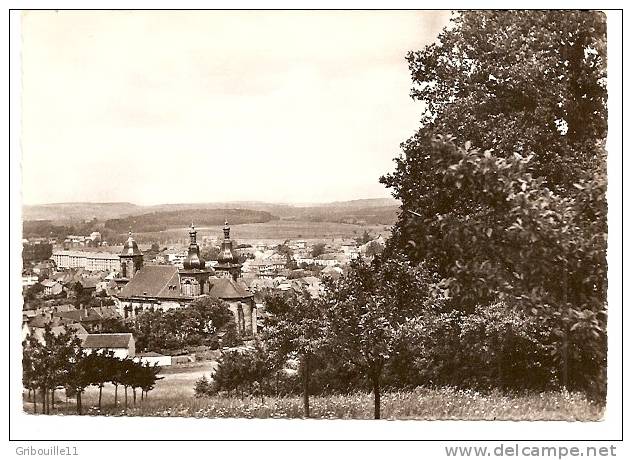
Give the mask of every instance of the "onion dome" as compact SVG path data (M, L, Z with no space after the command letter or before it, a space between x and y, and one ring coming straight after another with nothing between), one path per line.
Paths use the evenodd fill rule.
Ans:
M189 245L187 258L183 262L184 269L188 270L195 269L201 270L205 269L205 262L200 254L199 247L196 241L196 235L197 233L192 223L191 228L189 232L190 238L190 245Z
M238 262L237 256L233 253L233 249L232 242L230 239L230 229L227 220L223 229L224 235L224 240L221 247L220 252L218 256L218 260L219 264L234 264Z
M130 231L127 241L124 244L121 253L121 255L125 256L129 256L142 255L142 253L139 249L137 244L132 235L132 232Z

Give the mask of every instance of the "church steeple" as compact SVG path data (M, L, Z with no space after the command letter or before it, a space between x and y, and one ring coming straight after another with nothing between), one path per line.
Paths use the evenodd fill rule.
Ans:
M124 244L121 253L119 254L121 269L121 274L122 278L127 278L131 279L135 274L138 271L142 268L143 262L143 255L133 237L131 230L130 229L127 241Z
M218 257L218 264L214 268L218 275L228 277L232 277L235 281L241 274L241 264L238 263L238 259L236 255L233 251L233 243L230 237L230 227L227 221L225 221L225 225L223 229L224 237Z
M210 289L209 280L209 276L210 272L205 268L205 262L200 253L199 245L197 243L197 231L192 223L188 234L190 239L187 257L183 263L183 268L178 271L181 288L181 293L186 296L195 297L208 293Z
M189 270L194 269L203 270L205 267L205 262L200 254L199 247L196 240L197 232L192 222L189 233L190 241L187 257L183 264L185 269Z

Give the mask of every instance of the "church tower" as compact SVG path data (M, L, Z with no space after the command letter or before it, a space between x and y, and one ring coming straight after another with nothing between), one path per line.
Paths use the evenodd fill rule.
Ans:
M218 258L218 263L214 268L217 276L222 277L231 278L236 281L241 275L241 269L242 265L238 263L238 259L233 250L233 244L230 238L230 228L226 220L223 230L224 234L224 238Z
M127 240L124 244L121 253L119 254L121 270L120 271L121 277L125 279L130 279L143 267L143 255L133 237L131 230Z
M183 268L178 271L182 293L184 295L193 297L209 293L210 289L209 277L210 273L205 266L205 262L200 254L199 246L196 240L197 233L192 223L189 233L190 241L187 257L183 263Z

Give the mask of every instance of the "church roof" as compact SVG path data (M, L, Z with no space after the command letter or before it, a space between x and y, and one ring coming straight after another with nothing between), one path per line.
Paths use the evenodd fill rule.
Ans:
M147 265L142 267L126 285L121 290L119 297L124 298L137 297L172 298L188 298L181 294L181 289L177 267L170 265Z
M212 286L209 295L216 298L223 299L241 299L251 297L254 295L246 288L245 282L235 281L231 278L219 278L217 279L211 279Z
M191 299L191 297L182 294L180 281L177 267L170 265L148 265L142 267L127 284L123 287L118 295L119 298L145 297L172 299L176 298ZM211 284L211 288L209 294L211 297L228 300L233 299L243 299L251 297L253 295L242 281L235 281L231 278L217 278L211 277L209 280Z

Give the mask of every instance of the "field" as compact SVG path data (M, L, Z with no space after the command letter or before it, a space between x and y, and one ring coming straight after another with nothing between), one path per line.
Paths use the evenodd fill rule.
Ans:
M410 391L385 392L382 397L382 415L384 419L456 420L548 420L587 421L600 420L604 409L578 393L556 392L509 394L497 392L484 394L469 390L460 390L452 388L418 388ZM270 397L261 398L216 396L207 398L195 398L193 390L195 380L211 372L213 363L208 361L181 369L173 368L163 374L155 389L149 393L149 399L141 402L138 396L134 407L130 390L128 394L128 409L124 410L124 391L119 387L118 398L118 407L114 407L114 391L111 385L104 387L102 411L97 408L98 392L94 387L88 388L83 398L85 413L93 415L169 416L220 418L302 418L302 400L300 396L274 398ZM329 419L371 419L373 415L373 396L369 393L356 393L348 395L314 396L310 399L312 418ZM63 392L58 392L55 413L74 414L76 410L74 400L65 405ZM33 404L25 400L24 407L26 412L33 413Z
M323 240L337 238L353 238L361 236L366 229L372 236L382 235L386 240L390 235L390 225L366 225L326 222L316 222L285 220L277 220L269 222L231 225L231 238L239 242L245 242L249 243L256 242L273 243L282 242L288 239ZM188 240L188 228L169 229L159 232L136 233L135 238L141 242L149 242L158 240L175 242ZM195 227L198 231L198 241L205 237L217 238L223 237L222 226L211 226L207 227Z

